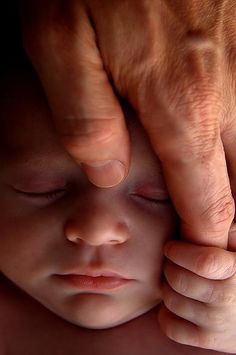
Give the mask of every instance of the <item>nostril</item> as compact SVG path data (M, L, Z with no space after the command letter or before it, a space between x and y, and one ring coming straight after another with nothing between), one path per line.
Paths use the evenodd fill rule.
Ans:
M80 239L78 235L73 234L69 234L68 236L67 234L67 238L70 242L77 243L78 243Z

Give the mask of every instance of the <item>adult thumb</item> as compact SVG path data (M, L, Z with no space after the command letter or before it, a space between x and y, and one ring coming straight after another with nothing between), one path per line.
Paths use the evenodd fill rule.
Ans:
M121 107L103 66L102 59L96 43L96 37L83 6L77 2L76 17L68 10L60 15L60 9L57 1L46 2L42 1L35 1L22 15L24 43L30 58L37 72L47 96L50 107L53 113L55 123L65 148L82 167L91 182L100 187L111 187L122 181L128 173L130 156L129 136Z

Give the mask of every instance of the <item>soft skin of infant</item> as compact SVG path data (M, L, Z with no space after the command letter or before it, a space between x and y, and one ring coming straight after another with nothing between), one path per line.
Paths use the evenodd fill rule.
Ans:
M80 168L67 154L61 145L55 131L43 93L32 73L21 72L2 82L1 103L0 155L0 211L0 272L0 354L26 355L77 354L90 355L141 355L145 352L149 355L165 354L178 355L198 355L215 354L214 351L190 347L173 342L162 332L157 319L158 307L163 297L161 284L163 248L166 241L175 237L177 222L176 215L171 205L162 176L159 162L154 155L141 128L137 124L131 111L126 112L132 139L132 161L129 176L120 186L108 189L99 189L91 185L82 173ZM107 271L119 273L127 281L105 278L101 279L78 277L80 273L102 273Z
M70 157L61 146L49 117L50 113L41 91L32 75L24 73L17 75L5 85L1 108L2 113L1 146L0 208L1 212L0 223L1 244L0 251L0 270L8 279L47 308L64 319L76 325L94 329L103 329L119 325L135 318L147 312L160 303L162 298L161 279L164 243L173 236L176 226L176 216L169 200L161 172L161 168L148 143L142 130L132 118L131 112L127 113L132 140L132 159L131 168L128 178L117 187L108 189L99 189L91 185L83 174L80 168ZM112 272L122 275L118 278L88 279L77 275L89 273L101 274L105 272Z

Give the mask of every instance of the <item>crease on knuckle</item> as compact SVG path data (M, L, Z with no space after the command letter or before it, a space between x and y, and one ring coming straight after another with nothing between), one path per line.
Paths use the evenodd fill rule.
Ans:
M184 119L184 123L193 128L197 131L207 132L208 134L218 130L219 126L219 120L215 118L217 118L222 109L222 91L217 83L215 83L211 80L209 80L204 76L203 78L199 77L196 77L189 80L189 78L183 82L181 88L178 89L178 96L176 92L172 100L173 104L172 103L173 109L182 115L181 120Z
M177 273L174 280L173 281L173 288L174 288L176 292L183 294L187 294L188 293L188 289L189 287L185 277L184 274L180 273Z
M229 257L223 262L221 262L221 269L220 273L221 279L228 279L234 276L236 268L236 259L234 255L231 256L233 257Z
M202 212L201 217L202 219L208 221L206 222L210 223L214 228L215 231L220 229L221 233L225 226L225 223L230 221L233 219L235 210L233 197L232 196L230 189L227 185L226 187L219 192L219 198L214 198L212 203Z
M210 253L208 252L210 251L203 251L197 258L195 265L195 269L197 274L201 274L199 275L205 274L209 277L213 275L218 271L219 267L218 259L215 253L214 252Z
M209 304L211 304L213 302L215 295L214 282L210 282L212 283L208 283L208 287L205 287L203 292L202 295L202 302Z
M236 297L235 292L233 292L226 287L221 286L219 287L213 287L212 291L207 301L208 304L213 304L219 306L230 306L235 304Z
M218 335L214 335L214 333L211 333L203 331L201 333L199 330L198 337L198 343L197 345L202 348L209 349L215 349L217 348L218 340Z
M228 279L233 276L235 272L236 262L235 256L227 254L227 256L217 249L213 248L212 247L212 251L204 251L199 255L196 261L195 268L197 274L208 278L212 278L222 280Z
M226 306L230 306L234 304L235 302L235 294L232 292L227 291L229 290L225 290L220 293L219 293L217 301L218 301L218 303Z
M209 328L210 327L214 327L214 329L219 329L217 330L223 329L223 326L225 326L225 317L218 309L214 309L214 310L210 307L209 306L206 312L206 319L205 321Z
M77 142L76 143L77 146L82 146L91 144L95 145L97 144L101 145L113 140L115 135L117 135L117 132L115 132L113 125L112 119L75 119L71 118L70 120L67 119L62 127L64 128L64 137L68 138L72 138L76 137Z

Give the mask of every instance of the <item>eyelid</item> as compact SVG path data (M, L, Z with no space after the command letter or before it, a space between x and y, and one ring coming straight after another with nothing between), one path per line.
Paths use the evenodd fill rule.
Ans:
M162 201L171 199L166 188L158 188L154 187L151 185L142 185L138 187L137 187L132 194L138 196L148 199L153 200L160 200Z
M59 189L63 189L67 186L67 182L63 177L57 176L49 172L47 173L43 171L44 172L40 172L32 171L22 172L20 171L11 181L11 186L12 186L17 190L28 192L33 192L42 193L50 191Z
M14 189L17 193L22 195L26 197L27 198L34 200L49 200L54 201L58 199L63 195L66 193L67 189L65 188L59 188L51 190L39 192L29 191L20 190L15 188Z
M66 190L68 189L68 184L65 183L61 184L51 184L53 183L47 184L41 184L43 183L37 184L30 184L26 183L22 184L19 184L15 183L17 184L13 184L9 185L17 192L27 193L30 194L39 194L37 195L43 194L41 195L45 194L53 192L53 191Z
M27 195L34 197L37 197L44 196L52 194L65 192L65 189L55 189L51 190L42 192L24 191L20 190L16 190L17 192Z

